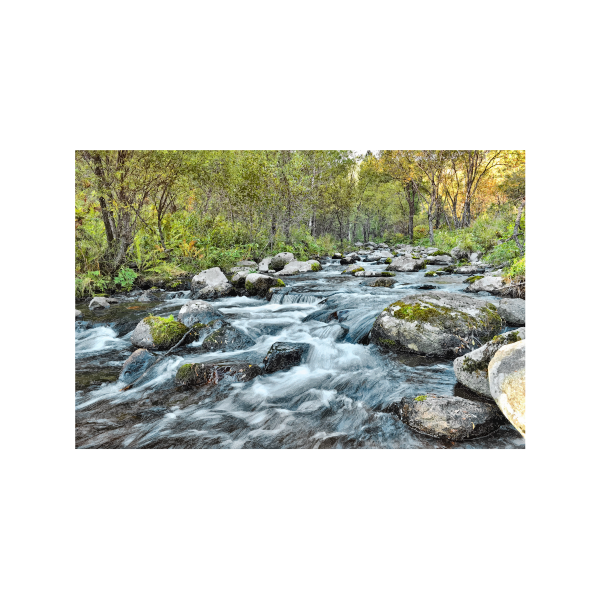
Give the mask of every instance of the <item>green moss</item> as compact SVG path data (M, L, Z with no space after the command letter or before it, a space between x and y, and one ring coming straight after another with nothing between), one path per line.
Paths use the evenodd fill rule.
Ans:
M392 260L392 258L386 258L384 262L386 264L391 264Z
M415 396L414 401L424 401L426 399L426 395L420 395L416 397Z
M448 255L448 252L443 251L441 250L437 250L437 251L431 254L430 256L437 256Z
M159 349L167 349L178 343L188 329L186 326L179 322L174 320L173 315L165 318L150 315L143 320L149 327L154 345Z
M454 271L454 267L450 266L447 266L439 270L447 273L453 273Z
M285 287L285 283L280 279L276 279L276 283L272 286L275 287Z
M427 271L424 276L427 277L432 277L437 276L437 272L435 271Z
M254 286L251 282L246 279L245 282L245 289L248 291L253 291L254 287Z
M343 272L346 273L353 274L365 270L363 267L356 267L358 268L351 269L347 269Z
M321 270L321 266L319 264L311 263L311 270L316 272Z
M473 283L478 280L483 278L484 277L480 275L476 275L474 276L469 277L463 282L465 283L469 283L469 284Z
M382 271L380 274L381 277L395 277L396 275L396 273L387 271Z

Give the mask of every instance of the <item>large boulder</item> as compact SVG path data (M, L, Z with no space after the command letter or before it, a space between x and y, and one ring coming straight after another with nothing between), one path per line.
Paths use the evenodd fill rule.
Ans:
M204 352L212 352L221 351L225 352L242 350L254 345L254 341L251 337L229 324L223 324L220 328L211 333L204 339L200 348Z
M469 285L466 289L467 292L473 292L475 293L483 291L496 295L500 294L507 286L502 277L496 277L484 276L484 277L475 281Z
M223 318L224 316L222 312L215 308L208 302L200 300L192 300L182 306L176 319L187 327L190 327L196 323L207 324L213 321L213 320Z
M281 276L294 275L300 273L308 272L314 270L320 270L317 268L313 270L313 264L319 261L296 261L294 260L285 265L285 266L281 271L277 272L277 276Z
M412 399L404 398L400 401L399 414L401 420L414 430L442 440L451 441L461 441L485 436L498 429L504 421L502 414L496 405L490 402L471 400L453 396L437 396L429 394Z
M128 384L132 383L139 378L156 358L155 355L144 348L139 348L131 354L123 364L119 377L119 381Z
M488 367L489 386L492 396L499 408L516 429L525 437L525 339L504 347L499 350L492 359Z
M382 347L401 352L410 352L418 354L453 358L464 354L477 345L487 342L500 332L502 323L495 306L488 302L457 293L433 291L415 295L406 296L385 308L375 321L370 335L371 341Z
M295 343L277 342L272 345L264 359L264 373L271 373L287 369L299 365L307 354L310 348L310 344L306 343Z
M455 359L453 365L455 374L458 381L465 386L482 396L492 398L488 377L488 366L490 362L499 349L509 344L525 339L525 328L521 328L497 336L479 348L462 356Z
M388 268L390 271L405 272L411 272L421 270L424 266L424 260L420 259L414 259L407 257L397 257L389 264Z
M283 269L286 265L295 260L295 258L293 254L289 252L281 252L274 256L271 260L270 265L270 269L274 269L276 271Z
M231 278L231 283L234 287L239 288L245 287L246 278L250 273L250 271L246 269L240 270L234 273L234 274Z
M262 273L266 273L267 272L271 269L270 264L273 258L274 257L267 256L259 263L258 267L258 271Z
M344 257L340 260L340 265L347 265L352 264L360 260L361 259L357 256L352 255L352 256L349 255Z
M394 278L385 277L377 277L361 285L366 285L370 287L392 287L395 283Z
M256 269L258 268L258 264L254 261L249 260L245 261L237 261L235 269L245 269L249 270Z
M469 255L468 251L464 250L457 246L453 248L450 252L450 254L455 260L468 259Z
M91 310L106 309L110 308L110 304L117 304L119 300L109 297L94 297L90 302L89 307Z
M439 255L434 254L427 257L427 263L434 265L448 265L452 264L455 260L451 256L447 254L443 254Z
M171 318L167 319L156 316L148 316L138 323L131 336L130 342L134 347L161 350L166 350L177 344L188 330L184 324ZM194 341L195 337L189 333L183 343L184 345Z
M251 273L245 277L245 288L248 295L255 296L266 297L270 288L275 287L284 287L285 283L281 280L270 276L258 273Z
M457 274L462 274L471 275L485 272L484 271L484 268L479 266L473 265L467 265L460 267L456 268L454 272Z
M235 382L243 382L248 381L262 374L262 367L259 365L250 364L246 362L236 362L238 363L218 364L212 364L186 363L179 368L176 375L176 384L184 386L194 386L212 384L218 384L222 379L229 378Z
M510 326L521 326L525 325L525 300L514 298L504 298L500 300L498 307L498 313L503 320Z
M193 278L191 284L191 299L214 299L234 294L235 290L219 267L215 267L201 272Z
M319 261L314 259L311 259L307 261L306 262L311 265L311 270L314 271L318 271L322 270L322 266L320 262Z

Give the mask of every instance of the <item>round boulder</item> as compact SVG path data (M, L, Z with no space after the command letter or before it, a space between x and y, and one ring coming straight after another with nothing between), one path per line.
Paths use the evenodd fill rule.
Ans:
M177 320L188 328L197 323L203 324L207 324L216 319L223 318L224 316L222 312L215 308L208 302L200 300L194 300L188 302L182 306L177 317Z
M286 265L295 260L295 258L293 254L289 252L283 252L279 253L272 258L270 264L270 269L274 269L276 271L283 269Z
M131 354L123 364L119 377L119 381L128 384L132 383L141 376L155 359L155 355L144 348L139 348Z
M134 347L161 350L166 350L177 344L188 330L186 326L178 321L155 316L148 316L138 323L131 336L131 343ZM190 343L195 338L189 334L184 341L184 344Z

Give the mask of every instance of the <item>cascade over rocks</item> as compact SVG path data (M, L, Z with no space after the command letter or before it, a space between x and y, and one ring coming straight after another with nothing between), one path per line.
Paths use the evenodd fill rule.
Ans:
M525 328L521 328L497 336L479 348L462 356L455 359L453 365L454 370L457 380L463 385L480 395L488 398L492 398L488 377L488 367L492 359L499 349L509 344L525 339Z
M499 303L498 308L498 313L503 320L510 326L525 326L525 300L517 298L502 298Z
M182 306L176 319L188 328L197 323L203 324L207 324L216 319L221 319L225 317L222 312L215 308L210 303L200 300L191 300Z
M274 269L276 271L283 269L286 265L295 260L295 258L293 254L289 252L283 252L279 253L272 258L270 264L270 269Z
M249 336L231 325L227 323L223 323L220 328L214 331L207 336L202 343L200 350L204 352L229 351L242 350L254 345L254 340Z
M488 292L494 295L499 295L507 286L502 277L495 277L485 276L470 284L466 289L467 292L475 292L475 293L483 291Z
M270 276L258 273L250 273L245 278L245 288L247 293L252 296L267 297L270 288L277 287L285 287L285 284L279 279L274 278Z
M448 441L459 441L481 437L491 433L500 427L505 420L497 406L490 402L471 400L453 396L437 396L429 394L413 399L403 398L399 405L399 415L402 421L414 430L436 438Z
M525 437L525 351L526 339L503 347L493 357L488 367L488 375L491 394L499 408L512 425Z
M448 357L460 356L491 339L501 331L502 323L495 306L486 301L451 292L434 291L422 294L406 296L385 308L377 318L370 333L370 338L373 343L397 352L410 352L425 355Z
M405 257L397 257L389 264L388 268L390 271L405 272L412 272L420 270L424 267L424 260L420 259L416 260L411 258Z
M211 364L187 363L181 366L178 370L176 376L176 384L184 386L195 386L211 384L215 385L225 378L229 378L235 382L243 382L248 381L262 374L262 369L260 365L255 365L244 362L235 362L237 363L217 364Z
M146 370L155 359L155 355L144 348L139 348L130 355L123 364L118 380L128 385L138 379Z
M287 369L299 365L306 356L310 348L310 344L306 343L297 343L277 342L272 345L264 359L264 373L271 373Z
M130 342L134 347L161 350L166 350L172 347L178 343L187 331L188 327L176 320L170 321L160 317L148 316L138 323L131 336ZM191 331L184 340L183 345L187 345L195 339Z

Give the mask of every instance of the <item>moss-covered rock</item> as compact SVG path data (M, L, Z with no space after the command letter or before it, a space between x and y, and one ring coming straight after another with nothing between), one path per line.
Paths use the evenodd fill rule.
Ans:
M381 278L382 277L395 277L396 275L396 273L388 271L383 271L379 274Z
M501 331L502 323L495 306L491 303L461 294L446 292L428 292L423 294L407 296L385 308L375 322L371 332L371 340L378 345L398 351L445 357L453 357L462 355L490 340Z
M246 334L229 324L223 324L220 328L212 332L204 339L200 348L202 352L233 351L244 349L254 345L254 340Z
M221 364L210 364L188 363L183 365L179 368L175 379L177 385L184 386L215 385L224 379L229 379L235 382L243 382L248 381L262 374L263 370L261 366L244 362Z
M343 271L342 273L350 274L354 275L356 273L361 272L365 270L363 267L357 267L353 268L349 268Z
M426 277L433 277L437 276L437 272L435 271L428 271L423 275Z
M387 264L391 264L393 259L390 257L389 257L385 259L384 263Z
M248 295L266 297L270 288L275 287L284 287L285 283L281 279L277 279L263 274L253 273L246 276L245 283L245 289Z
M131 338L131 342L135 347L159 350L167 350L179 342L188 330L187 326L175 320L172 315L168 318L164 318L156 316L149 316L140 321L133 332ZM194 341L194 335L188 334L187 338L183 341L184 345Z
M471 284L480 279L483 279L483 276L479 275L474 275L476 276L472 276L465 279L463 283L467 283Z

